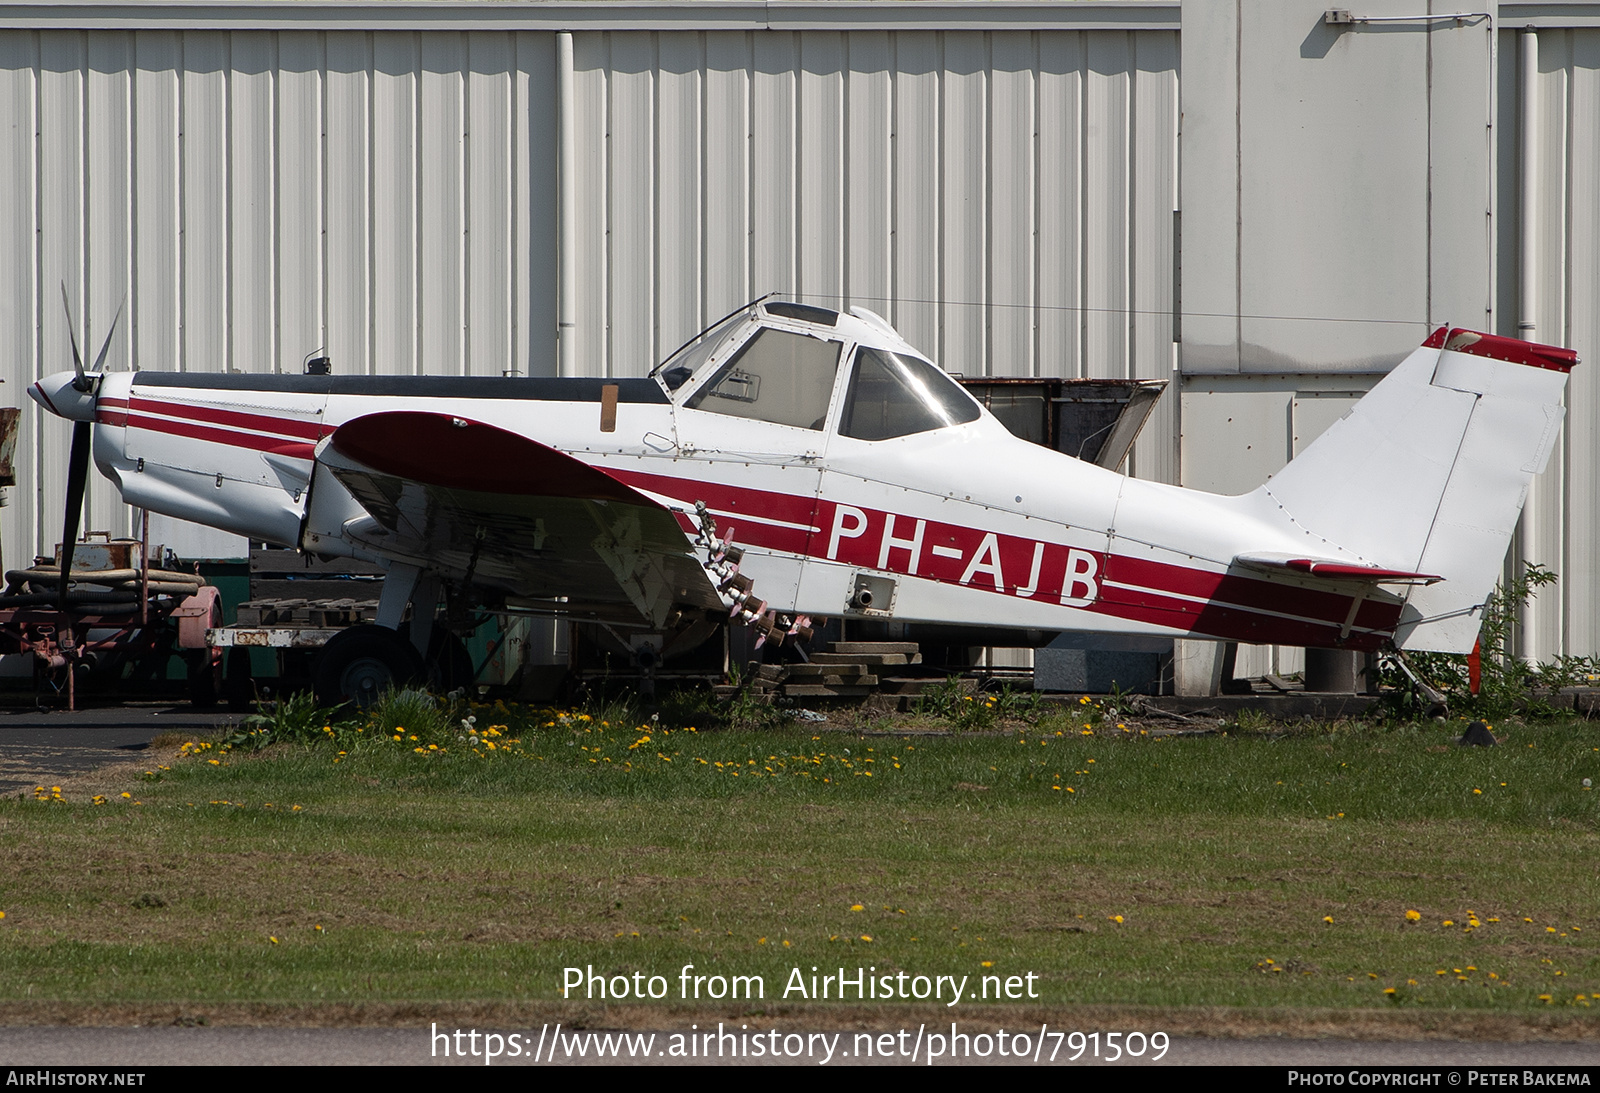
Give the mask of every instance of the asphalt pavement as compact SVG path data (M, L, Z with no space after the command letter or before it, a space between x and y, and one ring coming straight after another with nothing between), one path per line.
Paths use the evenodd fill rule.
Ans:
M149 746L150 741L163 732L208 731L219 725L237 723L241 716L223 711L197 712L187 705L149 704L112 706L72 712L32 709L0 710L0 796L31 792L38 785L50 786L71 775L82 774L108 764L128 761Z
M1052 1063L1048 1047L1037 1057L1000 1057L995 1052L937 1059L859 1054L855 1030L830 1033L835 1050L830 1057L810 1044L789 1054L671 1057L670 1037L685 1030L629 1031L627 1042L638 1047L643 1036L652 1038L644 1051L602 1049L623 1042L622 1036L595 1029L581 1033L588 1044L583 1055L533 1056L532 1047L524 1057L495 1059L489 1066L515 1069L528 1066L667 1065L775 1066L862 1065L890 1066L1047 1065L1341 1067L1528 1067L1593 1068L1600 1064L1600 1043L1474 1043L1455 1041L1389 1042L1323 1040L1174 1038L1163 1057L1123 1057L1113 1064L1085 1053L1075 1061L1063 1046ZM115 1028L0 1027L0 1066L111 1066L129 1068L178 1065L486 1065L481 1051L474 1055L441 1054L428 1028L219 1028L197 1027Z

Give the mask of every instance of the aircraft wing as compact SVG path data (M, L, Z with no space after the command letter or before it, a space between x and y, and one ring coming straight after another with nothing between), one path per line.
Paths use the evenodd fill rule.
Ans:
M564 600L557 609L574 615L645 622L658 629L676 604L726 610L695 551L688 516L570 456L519 434L492 425L439 413L391 410L357 417L339 427L323 444L317 458L346 487L379 526L361 536L369 546L389 556L433 567L478 589L497 589L516 599Z

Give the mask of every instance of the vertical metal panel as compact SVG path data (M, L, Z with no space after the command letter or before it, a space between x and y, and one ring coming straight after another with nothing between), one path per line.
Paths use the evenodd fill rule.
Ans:
M1086 146L1084 170L1085 276L1084 356L1086 375L1098 378L1128 378L1129 238L1131 206L1129 194L1131 35L1118 31L1091 32L1087 37L1088 68L1085 87Z
M127 32L94 31L87 34L86 188L87 228L84 245L88 257L84 327L94 348L84 350L98 354L130 284L132 161L130 153L132 38ZM85 526L124 535L130 530L130 513L111 484L91 475ZM107 346L105 369L125 372L131 365L131 340L128 335L127 316L122 316Z
M893 289L893 228L891 171L893 164L893 104L892 49L890 36L883 32L854 32L845 39L848 62L845 84L846 173L844 226L846 283L844 289L849 298L887 316Z
M699 34L668 34L659 38L660 69L658 84L659 137L656 182L658 213L656 258L659 356L664 356L702 329L712 317L705 314L702 273L702 136L703 40ZM731 142L719 137L719 148Z
M179 91L182 51L178 33L164 31L140 31L135 34L134 113L134 263L137 274L132 283L130 304L135 367L168 370L179 368L180 246L182 238L179 175Z
M467 203L467 368L472 374L498 376L511 366L511 312L510 229L514 222L512 205L510 39L499 32L473 32L467 36L468 58L466 127L467 153L466 185Z
M940 201L940 242L942 343L940 349L944 365L952 371L975 375L986 374L987 234L989 205L987 179L991 147L988 126L987 90L989 64L987 35L943 33L943 72L941 82L941 148L936 170L942 177Z
M325 279L326 349L340 374L371 372L371 234L373 230L370 176L372 149L369 125L371 114L372 59L370 35L357 31L330 32L326 37L326 164L322 176L325 223Z
M37 207L37 153L36 136L38 37L35 33L0 34L0 197L0 251L12 258L0 266L0 368L4 369L7 394L22 407L15 456L18 487L10 490L10 507L0 512L0 555L9 567L29 561L38 543L38 494L26 485L37 477L39 457L37 442L43 411L13 394L41 373L38 340L41 293L36 263L38 243L35 230Z
M771 292L792 293L797 289L796 250L796 71L799 63L796 35L782 31L753 35L750 145L751 222L751 278L756 294Z
M327 331L322 312L324 262L323 145L323 83L325 67L321 36L315 32L284 32L279 36L276 120L277 247L279 256L279 370L291 373L300 371L302 359L327 344Z
M844 291L843 257L848 245L843 207L844 195L846 124L844 109L844 34L818 31L800 35L798 135L799 163L798 200L795 223L798 258L797 291L825 303L838 304Z
M228 156L227 123L229 40L221 31L192 31L184 34L181 97L182 302L181 359L183 370L212 371L227 368L227 263Z
M231 260L228 309L230 340L229 366L249 373L275 372L279 358L277 343L276 142L270 139L275 130L277 37L267 31L232 34L229 86L229 180L231 193L228 250Z
M1600 652L1600 369L1600 211L1600 30L1571 31L1571 147L1568 157L1571 214L1567 296L1570 302L1566 343L1578 351L1584 363L1572 373L1568 394L1569 411L1563 445L1566 470L1566 544L1561 566L1566 632L1561 650L1574 656Z
M990 198L987 222L989 283L987 295L989 324L988 375L1027 376L1035 374L1035 268L1038 255L1035 229L1038 125L1035 116L1038 56L1036 35L1022 33L993 34L992 39L989 145Z
M1039 47L1037 208L1038 232L1035 241L1039 327L1036 375L1072 378L1084 375L1080 354L1083 295L1081 252L1083 245L1082 196L1084 36L1080 33L1051 31L1039 34Z
M1155 32L1134 37L1132 134L1135 142L1130 167L1132 222L1131 314L1133 379L1173 379L1173 303L1174 221L1171 210L1177 208L1177 69L1179 45L1176 32ZM1177 482L1177 426L1178 390L1168 387L1135 447L1129 470L1140 477L1172 483Z
M1534 335L1539 341L1564 342L1567 335L1567 293L1561 290L1566 281L1569 205L1569 85L1573 74L1571 34L1541 32L1539 44L1539 131L1535 136L1540 152L1539 173L1541 185L1537 230L1539 263L1535 276L1539 287ZM1564 539L1565 460L1556 456L1533 484L1521 527L1524 559L1561 572ZM1563 596L1548 593L1535 599L1523 616L1523 627L1518 636L1521 655L1536 661L1549 659L1561 650ZM1516 205L1509 201L1502 203L1502 211L1509 216Z
M37 99L38 212L39 356L41 370L47 373L72 366L67 320L61 310L62 289L71 303L78 345L87 345L84 280L84 83L86 52L84 33L73 31L45 31L39 35L39 87ZM37 472L32 482L43 524L38 550L44 554L58 540L65 487L65 462L70 426L57 418L45 417L37 434Z
M657 360L651 302L655 297L654 263L649 259L655 236L655 38L645 31L612 34L609 81L609 175L606 181L608 241L611 250L609 292L609 375L641 375Z
M586 376L609 375L608 298L611 225L607 218L610 135L608 109L609 37L601 34L574 34L575 127L578 135L573 152L576 163L577 275L575 316L578 374Z
M464 204L463 91L465 48L461 33L426 33L421 39L419 142L421 172L419 202L420 269L419 274L420 372L431 375L465 374L464 344Z
M373 181L371 294L372 306L372 368L378 374L410 374L420 372L417 291L420 278L418 226L420 218L419 191L420 159L417 133L420 75L419 37L413 33L379 32L373 35L371 172Z
M87 328L97 350L119 306L123 303L131 277L132 198L131 107L132 35L124 32L90 32L87 36L88 55L87 168L88 227L84 243L89 256L86 313ZM131 347L124 316L110 345L104 366L111 370L128 370L131 366Z
M891 137L893 230L894 234L892 307L887 317L914 344L942 359L943 349L939 326L942 282L940 260L940 108L939 85L941 76L940 39L936 33L918 31L895 34L894 116Z
M517 366L522 374L552 375L556 374L557 289L556 221L557 197L556 158L555 59L553 35L524 32L515 35L517 87L513 131L518 144L516 213L518 244L513 255L519 329L515 349Z
M718 31L705 33L705 227L704 288L707 315L714 317L727 313L751 298L749 255L750 208L749 204L750 62L749 35L741 32Z

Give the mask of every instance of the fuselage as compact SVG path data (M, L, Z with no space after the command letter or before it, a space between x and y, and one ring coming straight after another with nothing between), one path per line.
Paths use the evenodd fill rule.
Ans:
M1385 592L1353 596L1348 588L1318 580L1260 580L1232 564L1243 552L1303 552L1306 535L1261 492L1230 498L1130 478L1019 439L923 360L885 324L843 314L821 324L755 308L701 337L645 380L107 373L93 399L95 460L129 504L260 539L315 551L434 566L448 579L460 578L460 557L400 558L361 536L362 509L330 476L317 474L317 454L341 424L384 410L424 410L505 429L572 456L679 512L689 554L696 501L708 506L722 532L746 550L742 569L770 605L800 613L1055 631L1066 629L1206 636L1288 644L1376 648L1395 627L1403 601ZM1360 564L1378 564L1325 543L1318 550ZM67 401L58 384L41 380L39 394ZM787 385L782 367L813 378ZM778 361L764 364L754 346L759 340ZM447 448L427 455L444 463L454 458Z

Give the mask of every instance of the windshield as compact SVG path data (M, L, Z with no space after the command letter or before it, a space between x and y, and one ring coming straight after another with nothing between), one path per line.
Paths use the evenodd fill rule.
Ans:
M813 430L824 428L841 350L841 343L770 327L761 329L686 401L688 408Z
M981 412L976 402L942 371L923 359L865 347L857 353L857 365L838 430L845 436L872 442L974 421Z
M687 342L653 370L651 375L662 381L669 391L674 391L681 387L715 351L722 343L731 331L747 317L750 308L745 307L725 318Z

